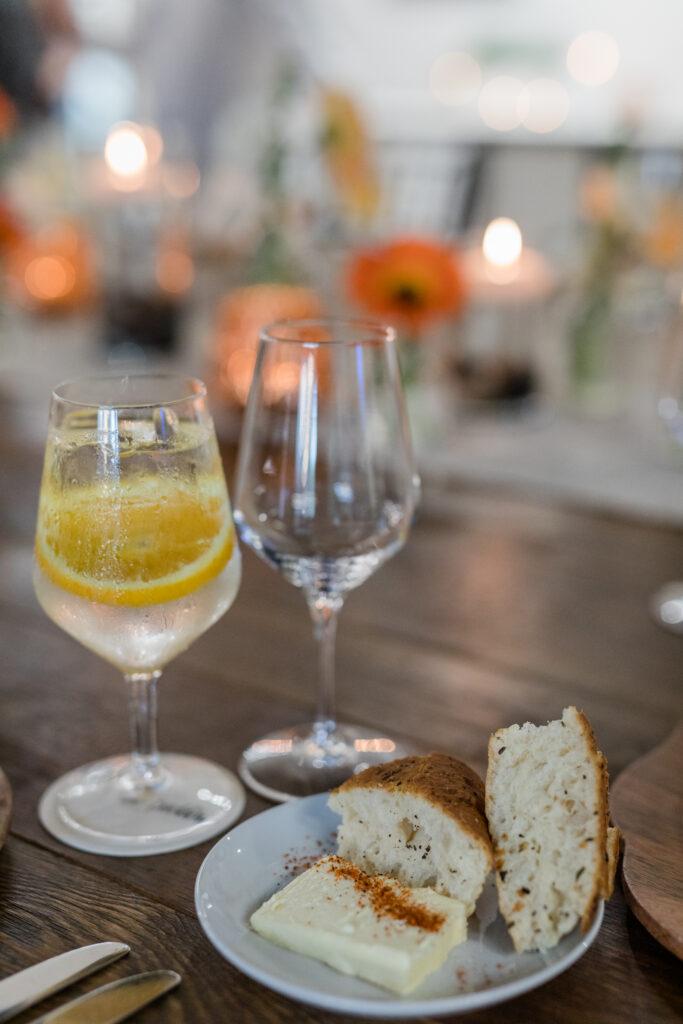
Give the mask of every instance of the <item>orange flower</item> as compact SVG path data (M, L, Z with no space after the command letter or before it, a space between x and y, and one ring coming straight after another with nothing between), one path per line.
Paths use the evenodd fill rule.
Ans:
M324 89L322 93L323 118L322 147L328 170L342 201L350 213L362 219L370 219L376 211L380 200L380 189L370 143L361 115L354 101L345 93L331 89Z
M17 117L16 109L13 103L4 91L0 87L0 140L10 134Z
M347 289L350 298L368 313L387 320L412 333L418 332L428 324L440 318L460 312L466 301L466 284L456 253L452 248L428 238L402 238L387 244L359 251L352 259L347 271Z
M316 318L322 314L321 304L315 292L305 287L274 283L262 283L236 289L221 302L218 311L218 360L221 385L228 398L242 405L246 402L253 374L260 331L266 324L280 319ZM284 361L273 372L272 380L266 381L270 401L275 402L291 389L297 368Z

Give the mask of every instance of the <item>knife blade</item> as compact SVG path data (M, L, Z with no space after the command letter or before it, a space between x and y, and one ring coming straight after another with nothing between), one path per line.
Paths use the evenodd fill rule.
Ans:
M95 971L113 962L130 951L130 947L124 943L112 942L103 942L71 950L34 965L0 981L0 1022L4 1022L43 999Z
M181 978L176 972L167 970L158 970L124 978L101 987L68 1003L61 1007L33 1020L30 1024L117 1024L180 984Z

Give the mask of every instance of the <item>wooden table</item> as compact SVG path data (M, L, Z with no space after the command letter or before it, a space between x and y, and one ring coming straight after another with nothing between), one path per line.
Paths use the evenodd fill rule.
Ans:
M666 736L681 712L682 640L654 626L646 610L651 593L670 578L683 578L683 536L680 531L597 516L509 492L453 486L448 490L427 488L419 520L406 549L347 601L339 636L339 712L349 720L378 725L483 766L488 732L507 723L555 718L570 701L586 709L614 774ZM70 947L105 939L125 940L133 947L130 956L70 990L70 996L129 973L159 967L176 968L184 977L179 991L135 1018L144 1022L240 1022L296 1024L341 1020L286 1000L246 978L222 960L205 939L193 912L193 883L209 845L155 858L119 859L87 855L58 844L40 826L35 809L44 787L67 769L128 748L124 685L113 670L57 629L38 608L31 588L31 548L41 453L24 450L4 428L0 450L2 473L0 565L0 763L13 783L15 803L12 831L0 856L0 977ZM232 767L247 741L268 729L306 719L314 696L314 650L302 597L251 555L246 555L242 589L232 610L166 672L160 689L162 748L204 755ZM627 909L618 889L594 947L571 970L534 993L469 1018L473 1024L609 1024L675 1022L683 1015L679 962L656 943ZM266 802L250 796L246 815L264 810Z

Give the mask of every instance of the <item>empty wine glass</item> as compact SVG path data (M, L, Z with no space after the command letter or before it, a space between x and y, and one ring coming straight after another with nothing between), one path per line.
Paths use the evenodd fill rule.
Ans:
M662 385L657 410L675 454L679 461L683 448L683 313L680 312L671 335L665 354ZM661 626L683 635L683 579L666 584L652 598L651 606L654 617Z
M285 320L263 329L242 434L237 474L235 519L243 541L305 595L319 648L319 701L314 721L258 739L244 752L239 769L244 781L256 791L276 801L325 790L369 764L400 756L406 752L396 741L371 729L337 723L334 713L334 655L337 618L347 592L361 584L405 543L419 492L407 422L393 330L368 320Z

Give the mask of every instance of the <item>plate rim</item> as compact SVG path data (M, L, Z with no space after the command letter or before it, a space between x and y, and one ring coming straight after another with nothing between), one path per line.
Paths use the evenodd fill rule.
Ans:
M214 844L203 859L196 876L194 890L195 912L205 935L213 947L222 957L247 976L279 994L298 1002L324 1010L379 1019L408 1019L423 1016L459 1015L486 1008L520 996L547 983L573 966L587 951L598 935L604 916L604 900L599 900L590 928L563 957L533 973L493 987L455 995L419 1000L396 996L369 1001L361 997L331 995L307 989L298 984L276 978L257 967L230 947L226 948L215 933L202 907L200 888L207 865L216 855L217 848L230 843L232 837L257 817L278 812L285 815L291 807L307 802L321 802L329 794L321 793L290 801L267 809L242 821Z

